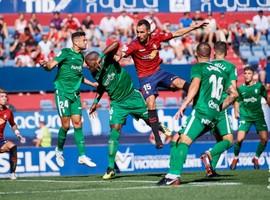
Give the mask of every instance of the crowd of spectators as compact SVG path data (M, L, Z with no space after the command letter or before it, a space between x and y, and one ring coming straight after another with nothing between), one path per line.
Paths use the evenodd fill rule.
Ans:
M71 47L71 41L70 37L72 32L79 30L85 31L88 41L88 48L93 50L100 51L108 44L112 41L117 40L123 45L130 42L135 37L136 33L135 27L139 19L138 13L129 13L122 11L117 18L108 13L98 23L93 20L90 14L86 14L86 17L81 21L71 14L69 14L64 19L59 12L54 12L52 18L47 26L42 26L39 21L36 15L32 14L30 19L26 20L24 14L20 13L18 17L14 22L14 27L8 27L3 16L0 16L0 66L10 65L20 67L26 66L29 67L38 67L41 59L51 60L63 47ZM144 17L150 22L152 31L173 31L179 28L185 28L195 23L202 21L210 23L206 28L197 30L187 36L170 40L169 43L164 43L160 51L160 55L165 64L186 64L194 62L194 48L199 41L205 41L212 45L216 41L224 41L230 44L238 53L241 45L247 45L254 46L259 45L262 40L268 45L268 31L270 27L270 18L264 15L263 11L259 11L257 15L254 16L252 20L248 20L244 23L237 22L230 24L225 20L225 14L222 12L218 21L210 13L206 16L197 11L194 13L184 13L178 24L172 24L168 21L163 24L154 12L150 12ZM123 64L132 64L132 59L126 59ZM268 55L264 55L266 56L260 60L267 59Z

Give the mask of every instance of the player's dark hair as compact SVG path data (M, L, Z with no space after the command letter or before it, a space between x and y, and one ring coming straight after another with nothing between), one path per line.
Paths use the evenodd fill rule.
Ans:
M7 93L4 89L0 88L0 93Z
M227 53L227 44L225 42L219 41L215 43L214 46L214 51L219 54L223 54L226 55Z
M202 43L199 43L196 49L197 56L201 57L210 58L211 52L211 48L209 44L205 42L200 42Z
M150 24L147 20L143 19L139 20L139 22L137 24L137 26L140 26L145 25L146 29L149 30L150 30Z
M99 53L95 51L92 51L88 53L85 57L85 59L89 58L90 56L95 55L99 56Z
M72 42L75 38L87 35L84 33L86 32L80 31L72 33L71 38L72 38Z
M246 71L252 71L254 73L255 72L254 68L250 66L246 66L244 69L244 73Z

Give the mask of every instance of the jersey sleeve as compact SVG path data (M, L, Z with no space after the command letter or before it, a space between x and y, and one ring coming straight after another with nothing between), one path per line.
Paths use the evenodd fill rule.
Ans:
M267 92L264 86L261 84L261 95L265 98L267 98Z
M240 88L237 88L237 91L239 95L236 99L237 102L239 102L243 101L243 97L242 99Z
M135 50L136 49L136 45L135 42L131 42L131 43L127 45L123 45L122 49L121 50L125 55L125 57L127 57L131 55Z
M14 120L14 116L12 112L10 110L10 116L8 120L11 127L12 127L17 124L15 122Z
M200 65L196 64L192 67L191 72L191 79L196 78L197 78L201 79L202 77L202 67L201 69Z
M160 42L165 42L173 38L173 34L169 32L169 33L160 32L160 34L159 32L157 36Z
M57 55L57 56L53 59L59 63L65 60L68 56L68 55L65 50L66 49L62 49Z
M232 70L230 71L229 78L230 81L237 80L237 71L236 67L232 64Z

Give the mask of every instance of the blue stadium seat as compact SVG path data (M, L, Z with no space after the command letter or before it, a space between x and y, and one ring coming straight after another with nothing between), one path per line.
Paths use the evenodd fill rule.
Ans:
M265 53L268 58L270 55L270 46L268 44L265 48Z
M251 56L247 58L248 62L248 64L252 66L253 65L257 65L259 62L260 57L255 56L251 55Z
M252 56L253 56L251 50L249 46L245 45L241 45L239 48L240 55L242 58L247 59Z
M265 58L265 54L264 51L263 46L259 45L254 45L256 46L252 46L253 55L259 58Z
M100 99L99 104L100 104L102 108L108 108L109 106L109 100L107 99L102 99L104 98Z

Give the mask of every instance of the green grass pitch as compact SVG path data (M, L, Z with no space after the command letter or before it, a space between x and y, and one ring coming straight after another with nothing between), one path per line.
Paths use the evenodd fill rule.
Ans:
M251 200L270 200L270 171L266 170L251 170L239 171L219 171L222 176L214 178L206 178L203 172L184 173L182 177L183 184L177 187L166 186L162 187L156 186L156 182L161 179L163 175L159 174L136 174L134 175L120 174L114 179L109 181L103 181L100 176L64 177L35 177L31 178L27 177L18 179L14 181L6 179L0 179L0 200L27 200L31 199L36 200L81 200L85 199L90 200L107 200L111 199L120 200L129 200L133 199L140 200L174 200L172 199L195 200L227 199L236 200L240 199Z

